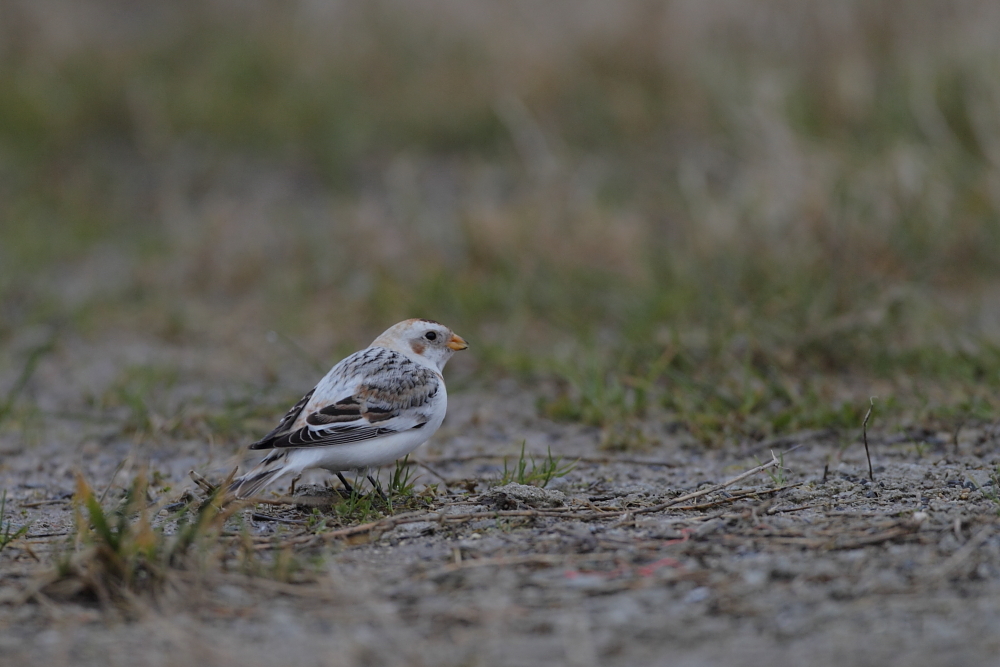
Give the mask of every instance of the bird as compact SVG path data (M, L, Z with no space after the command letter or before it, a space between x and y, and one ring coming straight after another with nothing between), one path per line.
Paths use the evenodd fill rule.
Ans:
M349 492L354 490L341 473L352 470L364 471L374 488L381 493L381 487L367 470L396 461L426 442L440 427L446 414L447 394L442 371L454 352L469 348L467 342L441 323L426 319L407 319L392 326L380 335L366 348L350 355L339 362L285 414L272 431L249 446L249 450L270 450L262 460L245 474L233 480L228 489L238 500L251 497L287 475L295 475L293 482L307 469L325 469L336 474Z

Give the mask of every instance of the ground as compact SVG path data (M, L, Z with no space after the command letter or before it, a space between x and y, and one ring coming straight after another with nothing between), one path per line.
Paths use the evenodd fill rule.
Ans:
M250 519L251 507L240 510L262 567L251 576L233 562L176 569L157 593L106 603L53 586L38 593L41 579L79 538L73 515L74 471L79 470L110 499L120 497L140 465L135 441L111 438L102 446L70 451L58 437L24 448L7 439L0 484L8 490L7 519L30 530L1 552L3 601L0 605L0 648L9 664L326 664L531 665L733 664L734 655L747 664L986 664L1000 651L994 632L1000 620L1000 537L996 525L999 507L991 474L1000 461L1000 435L987 424L950 433L869 433L876 482L870 483L862 441L814 431L726 449L708 450L680 435L646 452L614 453L600 448L597 429L540 418L533 394L511 382L495 386L454 392L446 425L416 456L417 491L437 483L416 508L395 512L401 523L347 520L337 527L303 525L315 512L310 506L256 505L257 513L295 523ZM218 479L229 464L200 442L168 439L142 450L158 478L153 500L178 497L192 467ZM514 467L522 439L539 466L549 452L577 466L532 495L517 485L497 493L504 462ZM319 475L297 490L301 503L320 496L342 503ZM722 489L710 488L772 459L772 452L781 463ZM700 489L710 493L659 511L643 510ZM67 417L62 429L101 430ZM279 574L276 553L299 566Z

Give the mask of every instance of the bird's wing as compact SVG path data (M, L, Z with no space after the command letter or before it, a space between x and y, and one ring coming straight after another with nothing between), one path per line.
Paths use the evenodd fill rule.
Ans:
M264 449L272 447L268 442L284 434L288 433L299 418L317 389L315 388L311 390L292 407L282 418L274 429L258 441L250 445L250 449Z
M252 449L329 446L352 443L423 427L433 416L433 401L440 391L442 383L440 375L398 353L382 348L369 348L349 357L337 365L326 378L282 419L277 428L260 441L251 445ZM330 397L325 400L317 400L318 396Z

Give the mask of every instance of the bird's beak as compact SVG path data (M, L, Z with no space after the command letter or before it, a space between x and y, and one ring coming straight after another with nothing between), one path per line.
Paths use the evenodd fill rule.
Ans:
M456 334L452 334L450 339L446 346L452 350L455 351L463 350L468 348L468 345L465 340Z

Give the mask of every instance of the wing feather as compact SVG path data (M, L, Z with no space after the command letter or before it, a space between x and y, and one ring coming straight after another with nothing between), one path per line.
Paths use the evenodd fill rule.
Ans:
M264 449L271 448L269 441L287 432L290 428L297 420L317 389L311 390L292 407L283 417L275 428L261 439L250 445L249 449Z
M290 410L275 429L261 440L251 445L251 449L296 448L338 445L369 440L385 435L423 427L432 417L432 403L442 387L440 375L396 352L383 348L368 348L349 357L339 363L318 386ZM336 400L319 402L314 396L334 396Z

